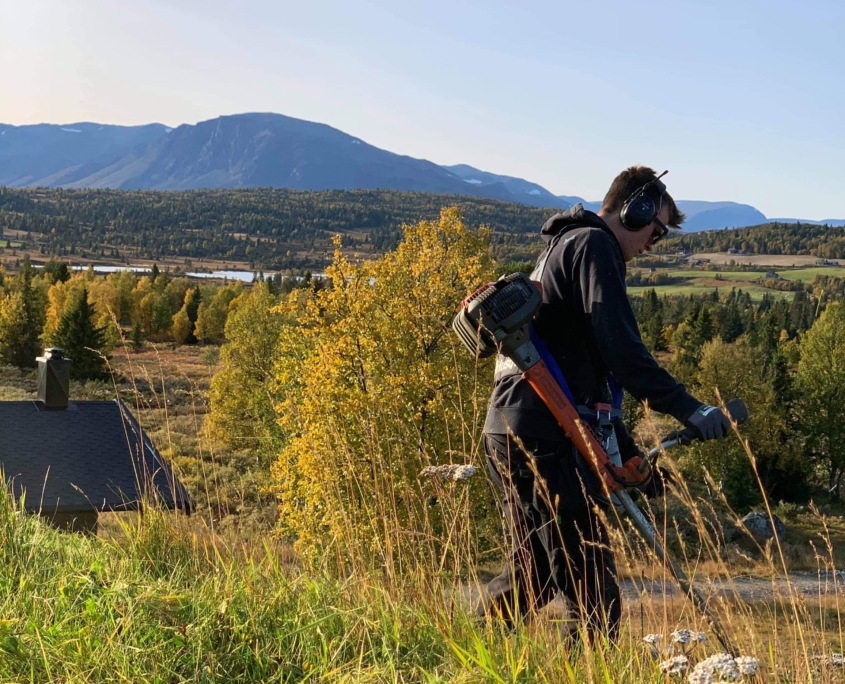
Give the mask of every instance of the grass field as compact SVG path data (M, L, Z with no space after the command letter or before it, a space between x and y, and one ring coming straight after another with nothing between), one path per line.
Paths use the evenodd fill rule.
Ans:
M746 271L710 271L691 269L678 269L665 271L672 277L685 279L672 285L628 287L629 294L636 295L654 288L659 296L701 294L717 289L722 292L730 291L734 287L750 294L754 299L759 300L766 293L773 297L793 297L793 292L770 289L754 283L752 281L765 278L766 273ZM784 280L810 283L817 274L845 278L845 268L813 266L804 268L773 270ZM720 279L716 279L717 273Z
M730 264L732 261L737 264L745 264L761 266L770 266L775 268L800 267L808 267L816 265L819 261L819 257L808 255L777 255L759 254L737 255L721 252L719 253L697 253L691 258L696 259L700 258L707 259L714 264Z
M225 515L218 502L236 498L246 476L204 431L205 393L217 358L198 347L147 348L137 355L117 351L112 365L121 371L116 385L97 383L72 386L73 399L124 397L164 453L171 457L203 510L191 518L153 511L142 516L108 515L97 538L57 532L0 496L0 683L149 682L340 682L499 683L533 682L662 684L673 680L659 670L660 658L685 652L693 663L722 650L705 618L685 600L624 519L609 520L623 593L624 626L618 643L578 643L569 636L575 625L565 605L556 602L510 632L497 621L474 620L472 597L486 576L470 562L469 549L454 549L460 571L440 572L410 562L404 575L390 575L378 567L350 567L338 575L328 563L304 564L287 545L248 516ZM702 590L743 654L759 658L759 675L742 681L825 684L843 681L843 671L832 654L845 651L845 631L839 623L844 579L835 570L845 564L845 524L840 509L777 508L790 525L785 542L760 546L737 528L729 510L718 509L726 533L713 534L715 503L680 486L671 497L656 504L654 514L673 551ZM32 398L33 373L0 368L0 400ZM704 631L709 641L694 647L673 642L669 634L680 627ZM649 633L662 633L664 639L656 659L641 640ZM266 507L268 501L241 496L240 507ZM455 507L457 517L468 515L468 509ZM784 571L802 571L790 579Z

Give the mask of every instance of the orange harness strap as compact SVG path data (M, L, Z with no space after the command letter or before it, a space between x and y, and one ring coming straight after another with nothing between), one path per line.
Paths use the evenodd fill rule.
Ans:
M643 460L638 457L631 458L620 467L613 464L595 434L581 419L577 411L566 396L542 360L524 371L522 377L528 381L549 409L569 440L570 438L578 450L584 457L601 482L607 496L628 487L635 487L646 483L651 476L649 469L642 473L638 470Z

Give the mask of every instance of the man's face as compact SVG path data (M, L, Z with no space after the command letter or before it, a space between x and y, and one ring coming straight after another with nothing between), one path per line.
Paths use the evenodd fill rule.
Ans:
M654 243L654 239L663 233L663 228L656 220L643 229L635 232L624 230L620 243L623 252L623 256L626 263L630 262L634 258L644 252L650 252ZM669 207L663 206L658 214L658 219L665 225L669 218Z

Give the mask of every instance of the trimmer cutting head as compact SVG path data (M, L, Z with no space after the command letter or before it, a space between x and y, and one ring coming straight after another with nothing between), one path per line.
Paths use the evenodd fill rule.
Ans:
M527 325L535 315L542 303L540 291L524 273L514 273L502 277L498 281L484 285L463 301L459 312L453 321L453 328L461 340L471 353L483 358L502 352L501 345L507 340L507 346L518 346L528 339Z

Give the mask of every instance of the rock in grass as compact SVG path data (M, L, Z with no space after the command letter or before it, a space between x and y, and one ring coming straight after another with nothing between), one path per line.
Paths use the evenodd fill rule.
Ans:
M476 474L477 467L470 465L447 464L439 466L427 466L419 475L431 478L437 477L444 480L449 480L458 482L467 480Z
M757 540L764 542L776 536L779 542L783 542L786 534L786 526L779 517L773 514L771 519L766 511L757 510L749 513L741 519L742 523ZM774 523L774 530L771 524Z

